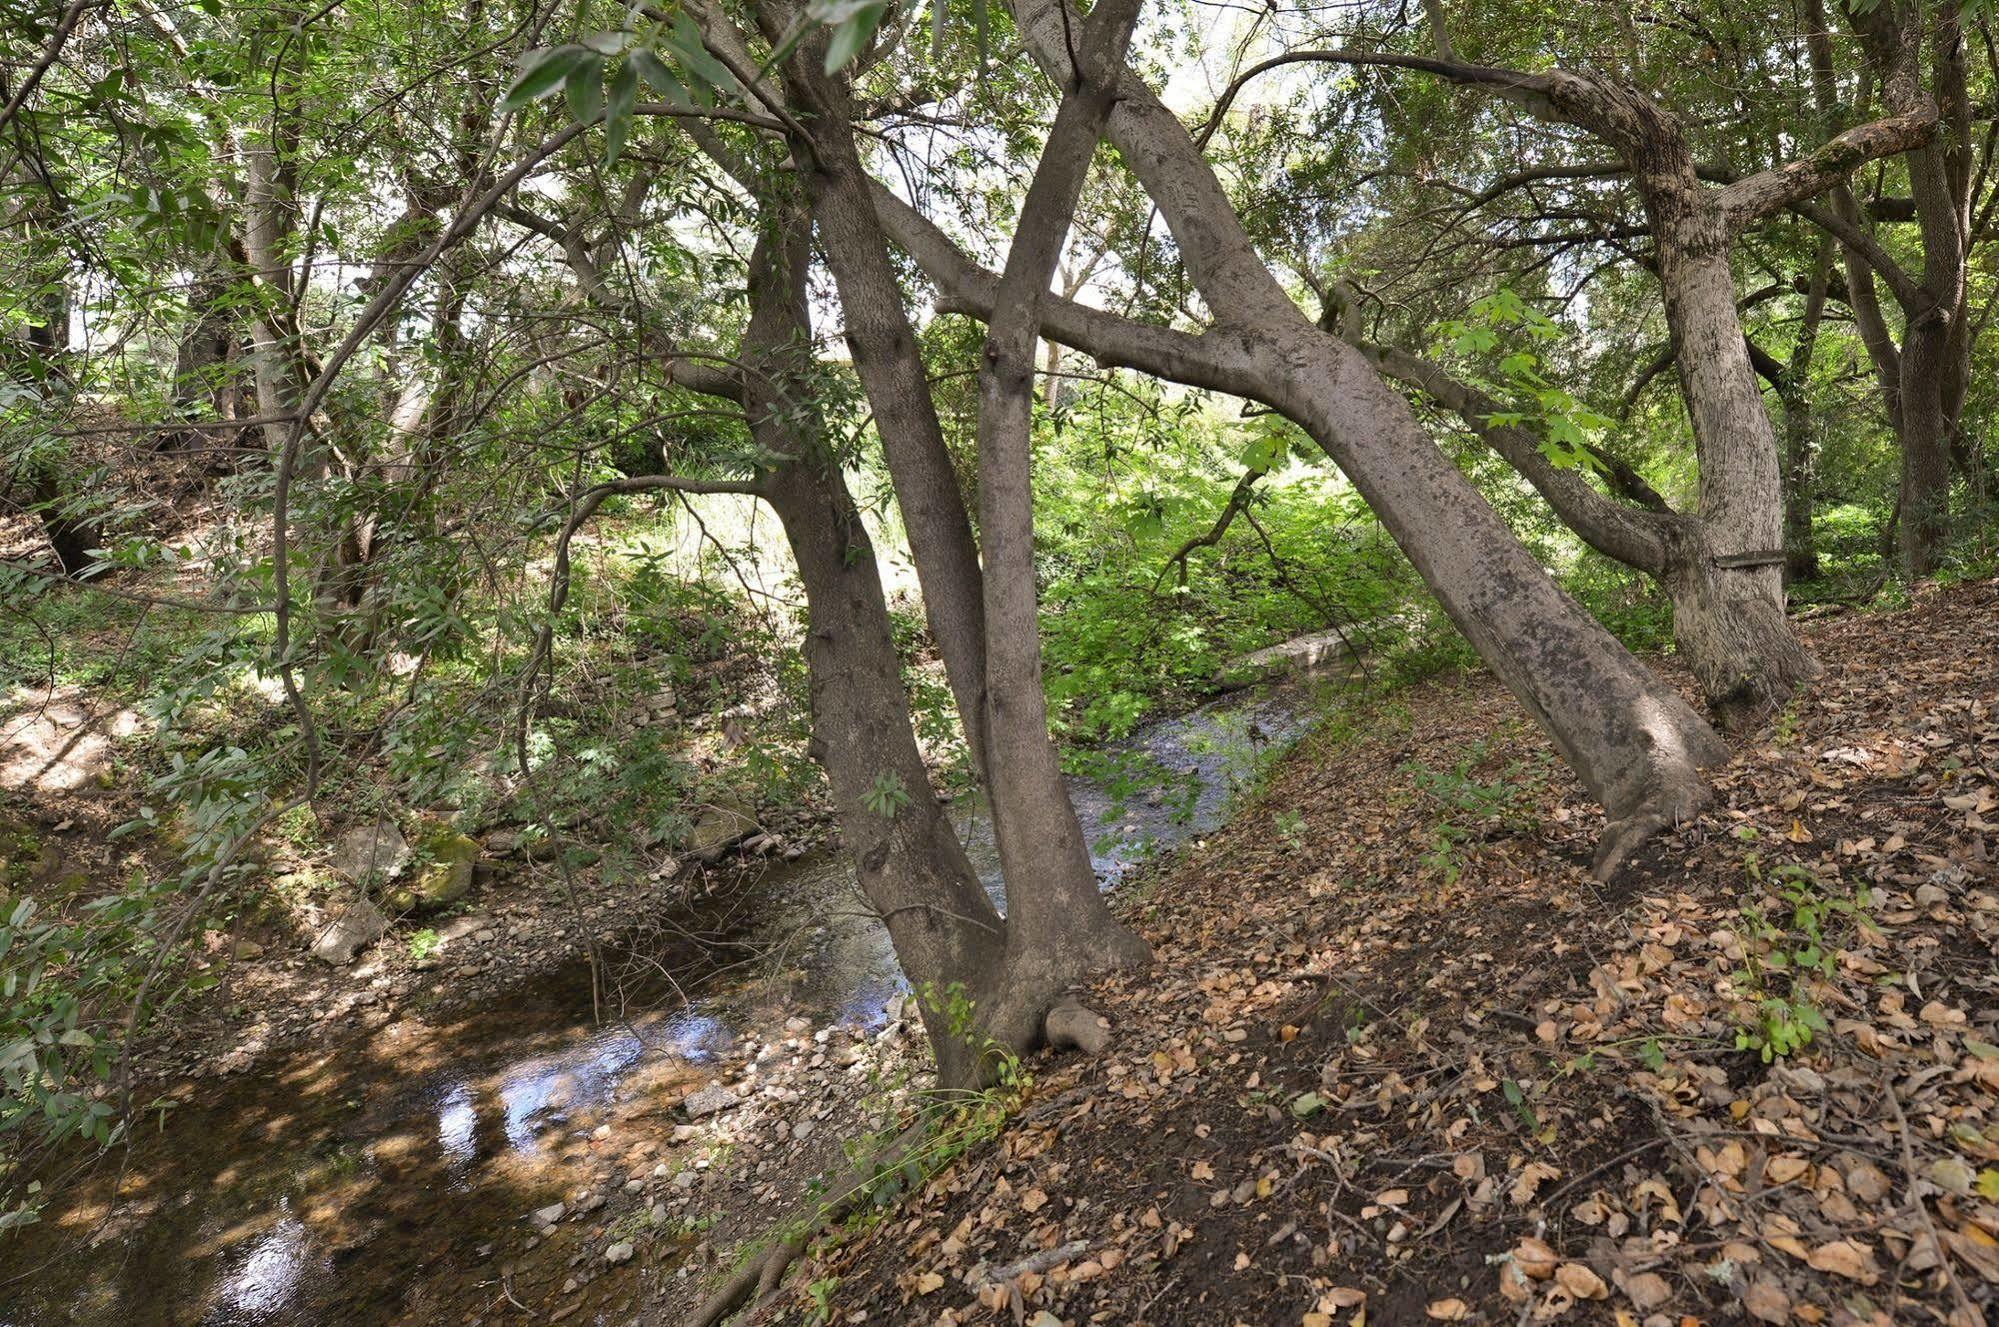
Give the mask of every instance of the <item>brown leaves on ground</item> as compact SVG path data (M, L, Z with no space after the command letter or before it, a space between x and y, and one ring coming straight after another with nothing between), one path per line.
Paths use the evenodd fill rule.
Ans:
M1828 674L1719 772L1711 811L1653 845L1630 877L1605 892L1585 874L1600 816L1495 683L1428 683L1314 739L1226 829L1123 894L1160 957L1151 973L1092 993L1119 1031L1104 1057L1040 1062L1033 1098L994 1146L969 1155L878 1228L821 1253L804 1280L839 1276L832 1321L1049 1324L1426 1323L1999 1323L1999 591L1990 584L1925 594L1910 610L1820 623L1811 636ZM1482 751L1464 778L1501 793L1502 814L1472 815L1411 773L1446 771ZM1276 833L1274 815L1296 810L1303 828Z

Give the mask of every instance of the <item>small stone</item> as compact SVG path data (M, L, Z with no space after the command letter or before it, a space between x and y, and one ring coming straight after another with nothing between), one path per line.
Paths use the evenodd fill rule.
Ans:
M815 1125L812 1120L806 1119L798 1122L792 1126L791 1134L794 1141L803 1141L813 1132Z
M634 1254L634 1245L628 1241L620 1241L607 1248L604 1256L607 1262L614 1264L621 1264L631 1260Z
M530 1214L533 1221L537 1224L543 1226L550 1226L561 1220L567 1210L565 1204L558 1202L536 1210Z

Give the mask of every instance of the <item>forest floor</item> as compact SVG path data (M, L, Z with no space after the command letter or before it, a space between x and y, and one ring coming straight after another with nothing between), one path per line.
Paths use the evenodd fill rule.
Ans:
M1117 1030L1101 1058L1038 1060L1025 1106L992 1146L973 1150L879 1223L826 1243L803 1274L795 1313L814 1322L1083 1324L1724 1323L1980 1323L1999 1319L1999 582L1922 592L1908 609L1824 620L1809 631L1827 673L1766 730L1737 743L1706 814L1665 837L1624 880L1601 888L1585 872L1600 816L1500 686L1485 678L1424 683L1308 740L1228 826L1121 896L1158 955L1149 974L1100 985L1089 998Z

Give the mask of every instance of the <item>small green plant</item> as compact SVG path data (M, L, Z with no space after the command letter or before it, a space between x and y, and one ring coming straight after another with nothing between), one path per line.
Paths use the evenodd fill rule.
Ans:
M1518 833L1530 830L1536 825L1535 799L1548 778L1549 764L1545 756L1510 763L1488 780L1474 773L1487 757L1488 744L1478 741L1449 770L1437 770L1419 761L1406 762L1398 769L1440 812L1439 818L1423 832L1424 851L1419 859L1426 871L1448 886L1460 879L1465 859L1464 844L1489 833Z
M1291 847L1296 848L1302 840L1303 832L1303 814L1301 810L1292 809L1276 814L1273 818L1276 829Z
M1772 722L1772 736L1773 744L1779 746L1789 746L1797 741L1801 719L1795 700L1777 713Z
M805 1288L810 1307L806 1320L810 1327L823 1327L832 1320L831 1298L840 1283L840 1277L833 1276L816 1279L808 1283Z
M899 773L891 770L878 773L870 786L862 794L863 804L871 813L886 819L891 819L901 810L911 804L911 797L906 783Z
M412 960L421 962L436 953L443 943L437 931L431 928L424 928L415 932L409 939L408 950Z
M1744 904L1744 967L1736 973L1738 986L1754 996L1753 1012L1743 1016L1734 1042L1738 1050L1755 1050L1765 1063L1800 1052L1830 1026L1810 992L1810 981L1829 978L1838 970L1838 936L1827 934L1842 922L1869 929L1874 925L1865 912L1871 898L1865 888L1850 894L1829 891L1809 869L1792 862L1765 873L1760 858L1752 852L1745 863L1751 878L1776 898L1777 908L1766 913L1763 900Z

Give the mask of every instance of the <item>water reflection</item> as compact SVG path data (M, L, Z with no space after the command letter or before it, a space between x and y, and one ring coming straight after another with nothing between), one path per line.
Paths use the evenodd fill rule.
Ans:
M260 1327L280 1321L284 1311L292 1306L310 1281L330 1272L330 1260L315 1251L305 1224L290 1214L290 1199L279 1198L279 1211L285 1214L249 1246L225 1256L225 1270L208 1312L200 1319L204 1327Z
M473 1249L516 1220L567 1158L566 1127L618 1107L621 1093L644 1089L640 1065L699 1069L726 1053L738 1038L773 1039L788 1015L876 1030L890 1001L907 988L880 923L869 915L843 856L825 852L770 873L743 914L757 919L751 943L775 954L790 983L706 992L681 1008L575 1035L574 1024L589 998L545 997L541 1009L487 1010L458 1026L421 1030L428 1050L448 1057L441 1071L408 1073L398 1055L361 1040L295 1082L280 1076L229 1084L154 1157L152 1183L185 1199L156 1210L118 1245L1 1292L0 1327L184 1327L268 1327L396 1321L409 1287L434 1283L441 1249ZM1209 831L1223 820L1232 789L1253 775L1260 753L1308 729L1312 711L1299 690L1236 696L1142 731L1069 786L1100 877L1113 884L1151 849ZM975 806L956 812L971 862L997 901L1003 891L989 817ZM331 1270L365 1248L366 1262L335 1278Z

